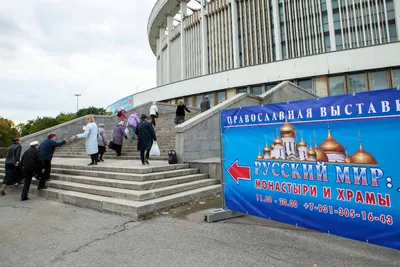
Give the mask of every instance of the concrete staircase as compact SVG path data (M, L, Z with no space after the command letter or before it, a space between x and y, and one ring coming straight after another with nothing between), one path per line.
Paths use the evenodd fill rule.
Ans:
M53 199L66 203L103 211L127 215L139 220L147 215L153 214L159 210L163 209L220 192L220 186L217 179L208 179L207 175L201 174L198 169L190 168L188 164L182 164L170 165L160 162L154 166L142 166L137 164L130 167L98 166L90 167L73 162L68 165L58 163L68 160L58 158L53 161L58 162L53 164L51 180L48 184L49 188L45 190L36 190L37 181L33 178L30 193ZM0 176L4 178L4 160L0 160Z
M216 194L222 190L218 179L210 179L208 175L203 174L196 168L190 168L188 164L181 164L169 165L166 160L168 150L175 149L175 137L173 120L176 116L172 112L160 116L157 121L156 133L162 156L150 158L150 165L142 165L139 159L139 152L137 152L137 141L125 140L122 151L122 156L117 158L115 152L109 149L105 155L105 161L96 166L87 166L89 158L85 151L84 140L75 141L57 149L53 159L51 179L48 183L48 190L37 190L38 181L33 178L30 193L78 206L91 208L102 211L127 215L137 220L149 215L155 214L157 211L182 204L186 202ZM0 159L0 177L4 177L4 159ZM112 138L112 129L106 129L110 138ZM193 116L197 114L189 114Z
M161 114L160 117L156 119L156 125L155 129L157 138L157 142L161 151L161 156L150 158L153 160L167 160L168 150L175 150L175 134L174 129L175 125L173 122L175 117L175 113ZM85 151L85 140L77 140L79 141L71 142L61 148L56 150L55 155L57 157L70 157L87 158L88 156ZM137 149L137 136L135 136L135 140L132 142L130 138L132 135L132 131L129 127L130 135L128 140L124 139L122 151L122 156L118 158L119 159L136 160L140 160L140 155ZM107 151L104 156L104 159L117 159L117 157L115 151L107 148ZM113 129L106 129L109 140L112 141ZM187 119L196 115L196 112L193 112L187 116Z

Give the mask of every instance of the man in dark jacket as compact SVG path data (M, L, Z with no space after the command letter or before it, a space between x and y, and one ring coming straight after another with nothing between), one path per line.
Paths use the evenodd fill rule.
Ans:
M44 168L45 168L43 160L38 149L39 144L38 141L33 141L35 142L30 143L30 147L23 155L21 160L25 175L25 181L21 197L21 201L25 201L29 199L28 196L30 186L32 178L34 174L39 172L44 173Z
M205 111L210 109L210 102L207 95L206 95L200 105L201 111L201 113L205 112Z
M5 175L0 193L2 196L6 195L6 189L7 185L11 185L17 183L19 183L21 179L20 161L21 155L21 149L20 140L21 139L17 138L13 140L13 144L9 147L7 157L5 163Z
M49 134L47 139L43 142L40 144L39 148L40 154L44 162L45 167L45 171L44 175L40 180L39 184L38 189L46 189L46 180L48 181L50 180L51 164L54 152L56 147L60 147L66 144L66 141L64 140L60 142L56 142L56 134Z
M149 164L149 153L153 143L153 139L155 141L157 140L153 126L147 121L147 115L143 114L141 116L141 121L139 125L137 127L135 132L138 137L138 151L140 151L141 160L143 165L148 164ZM146 150L146 154L145 156L145 152Z

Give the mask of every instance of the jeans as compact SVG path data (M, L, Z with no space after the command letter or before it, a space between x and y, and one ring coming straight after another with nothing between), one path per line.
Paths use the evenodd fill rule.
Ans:
M132 131L132 140L134 140L136 127L132 126L131 125Z

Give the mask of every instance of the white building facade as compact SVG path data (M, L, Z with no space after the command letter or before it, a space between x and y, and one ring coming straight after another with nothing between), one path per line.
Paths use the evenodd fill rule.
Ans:
M230 0L194 1L158 0L151 13L148 24L149 43L157 61L157 87L137 94L135 98L136 104L153 100L175 103L176 99L183 98L188 106L198 106L205 94L209 95L212 106L236 94L245 92L258 95L287 79L320 96L324 96L366 91L400 86L400 0Z

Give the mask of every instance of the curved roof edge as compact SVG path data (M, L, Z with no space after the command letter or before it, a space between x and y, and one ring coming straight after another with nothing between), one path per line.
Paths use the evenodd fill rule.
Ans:
M150 46L155 56L156 54L156 40L159 34L159 27L166 27L166 17L168 14L175 15L180 9L180 2L173 0L157 0L151 12L148 20L147 29L148 37Z

